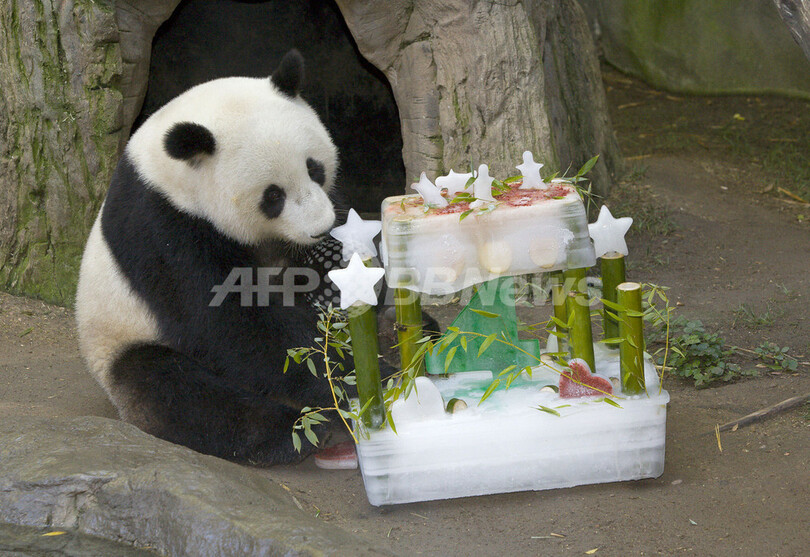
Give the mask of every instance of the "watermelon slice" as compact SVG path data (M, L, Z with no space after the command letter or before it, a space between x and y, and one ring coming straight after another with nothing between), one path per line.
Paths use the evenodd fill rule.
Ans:
M357 455L354 442L349 440L318 451L314 456L316 466L322 469L356 469L358 465Z

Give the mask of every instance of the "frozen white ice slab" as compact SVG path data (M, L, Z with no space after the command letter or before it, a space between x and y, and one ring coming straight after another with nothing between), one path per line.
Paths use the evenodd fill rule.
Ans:
M508 193L497 197L497 203L472 212L462 220L460 215L471 208L469 203L456 203L440 208L432 207L426 211L421 197L417 195L389 197L382 202L382 255L389 286L404 287L428 294L440 295L450 293L501 276L511 276L569 268L589 267L595 264L594 251L590 239L584 205L571 185L556 183L546 190L520 190L518 182Z
M556 372L537 367L531 380L511 389L495 391L482 405L477 404L492 374L488 371L459 373L448 379L431 379L446 401L453 397L464 399L470 407L455 414L443 414L431 419L395 422L397 433L388 428L370 433L366 439L361 437L357 448L359 461L369 501L373 506L529 490L539 490L661 476L664 468L666 407L670 395L656 385L644 395L630 397L619 395L617 408L596 397L561 399L555 392L541 391L543 384L556 384ZM554 411L560 416L539 410L539 405ZM602 354L602 362L619 357Z

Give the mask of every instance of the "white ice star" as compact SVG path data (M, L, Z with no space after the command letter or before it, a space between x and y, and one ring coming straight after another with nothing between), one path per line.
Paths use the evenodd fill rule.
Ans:
M594 242L594 246L596 257L601 257L610 252L617 252L626 256L629 252L624 237L634 220L630 217L614 218L607 207L603 204L596 222L588 225L590 235Z
M439 177L436 180L436 186L440 188L446 188L450 199L453 199L459 192L467 190L467 183L472 176L472 173L457 173L451 169L448 175Z
M414 183L411 187L421 195L426 205L433 206L444 207L448 205L448 201L441 195L439 188L428 179L425 172L422 172L418 183Z
M523 182L519 189L547 189L548 187L543 181L540 175L540 170L544 165L534 161L532 153L526 150L523 154L523 164L515 166L519 171L520 169L523 178Z
M344 310L356 303L360 302L374 306L377 302L377 297L374 287L385 273L385 269L374 267L366 267L359 254L353 254L347 267L343 269L334 269L328 272L328 276L335 286L340 289L340 307Z
M374 237L381 231L381 221L373 220L363 220L354 209L350 209L346 224L334 228L330 233L332 237L342 242L342 256L343 260L349 260L355 252L363 258L370 258L377 255L377 251L373 241Z

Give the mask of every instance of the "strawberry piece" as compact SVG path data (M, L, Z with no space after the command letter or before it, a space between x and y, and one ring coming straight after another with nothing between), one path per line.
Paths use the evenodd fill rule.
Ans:
M589 396L597 396L613 393L613 388L611 382L603 377L597 376L592 374L586 362L580 359L574 359L569 362L569 370L562 372L559 382L559 396L562 398L577 398Z
M356 469L358 465L357 455L354 442L349 440L321 450L317 452L314 456L316 466L322 469Z

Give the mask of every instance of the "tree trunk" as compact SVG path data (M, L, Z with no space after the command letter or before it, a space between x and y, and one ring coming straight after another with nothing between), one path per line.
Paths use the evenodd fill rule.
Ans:
M777 7L781 17L788 26L795 40L801 47L806 57L810 59L810 0L773 0Z
M529 0L522 2L493 2L486 0L336 0L362 54L388 77L399 109L403 138L403 155L408 182L416 181L422 170L433 178L451 170L462 171L488 162L492 175L503 178L517 174L522 152L528 149L551 169L572 172L595 154L602 155L592 174L596 191L605 195L622 161L609 120L596 52L584 14L575 0Z

